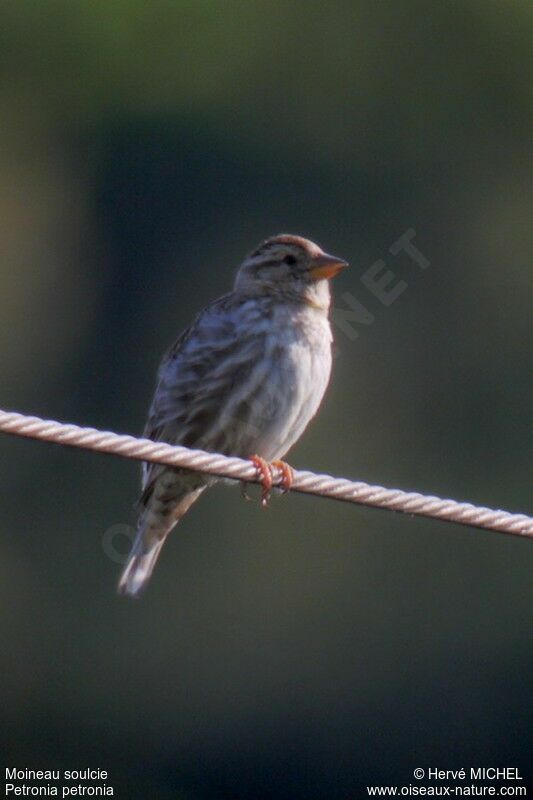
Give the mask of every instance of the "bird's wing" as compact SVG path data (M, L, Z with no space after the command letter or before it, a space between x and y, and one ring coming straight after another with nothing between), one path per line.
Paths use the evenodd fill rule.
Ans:
M239 395L250 374L261 359L264 343L259 325L242 325L242 307L229 295L207 307L178 339L163 359L158 375L158 382L144 435L153 440L210 450L222 447L221 431L217 430L223 408L227 406L229 398ZM143 471L143 503L148 499L155 480L164 468L159 465L145 463Z

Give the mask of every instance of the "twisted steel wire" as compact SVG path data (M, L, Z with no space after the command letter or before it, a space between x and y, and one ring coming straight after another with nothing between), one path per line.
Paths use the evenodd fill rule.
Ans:
M245 482L260 482L256 467L248 460L227 456L115 433L0 410L0 430L8 434L140 460L191 469ZM294 470L294 480L291 491L323 496L367 506L381 508L526 537L533 538L533 517L527 515L473 505L469 503L374 485L307 471ZM281 473L276 467L273 471L273 485L280 485L282 478Z

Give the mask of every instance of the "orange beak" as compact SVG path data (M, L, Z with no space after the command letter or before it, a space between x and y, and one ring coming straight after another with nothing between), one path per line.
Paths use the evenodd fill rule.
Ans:
M313 280L331 279L341 271L348 266L347 262L334 256L323 253L314 257L309 271Z

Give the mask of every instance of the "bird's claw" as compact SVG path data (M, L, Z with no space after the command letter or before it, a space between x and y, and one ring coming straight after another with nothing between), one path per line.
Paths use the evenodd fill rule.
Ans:
M254 499L248 494L247 489L247 485L246 481L241 481L240 486L241 491L241 495L245 501L251 501Z
M262 488L261 499L261 504L264 508L268 503L273 482L272 469L266 460L257 455L252 455L249 460L253 463L256 468L257 474L257 478Z
M280 482L279 487L284 494L290 490L294 481L294 470L289 464L281 460L276 460L272 462L271 467L275 467L280 473Z
M277 469L280 473L280 481L279 485L282 492L285 493L289 491L292 485L294 478L293 468L285 462L277 460L270 464L264 459L257 455L251 455L250 460L256 468L258 480L262 488L261 501L261 506L266 507L270 498L270 493L273 485L274 469ZM242 492L245 499L250 499L243 484Z

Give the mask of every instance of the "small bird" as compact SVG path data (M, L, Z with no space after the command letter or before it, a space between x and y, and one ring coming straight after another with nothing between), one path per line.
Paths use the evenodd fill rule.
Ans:
M267 239L245 258L236 275L233 291L207 305L164 356L158 374L158 381L144 435L153 440L252 459L262 483L265 502L272 482L271 464L280 468L284 490L290 489L292 469L280 460L296 442L318 410L330 378L332 334L329 319L330 297L329 280L347 266L346 261L326 253L316 244L299 236L284 234ZM138 533L119 583L119 592L135 597L146 586L166 537L202 493L218 479L211 475L144 462Z

